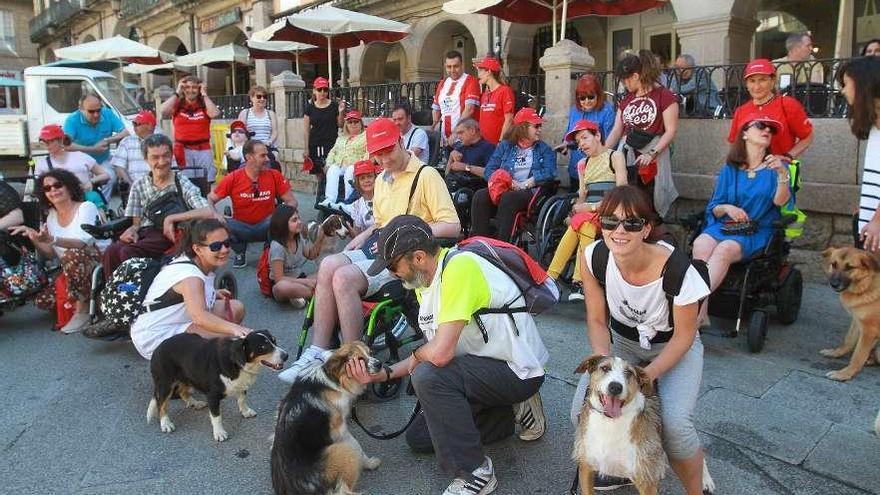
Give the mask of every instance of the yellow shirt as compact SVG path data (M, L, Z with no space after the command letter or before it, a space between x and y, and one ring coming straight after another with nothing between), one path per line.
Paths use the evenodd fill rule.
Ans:
M458 224L459 220L449 192L443 179L434 167L426 167L422 170L411 202L407 204L413 180L423 163L409 152L410 159L405 169L395 173L383 172L376 178L373 207L376 227L383 226L396 216L406 214L409 205L409 213L419 217L429 224L441 222Z
M785 57L772 60L776 63L780 63L776 70L777 83L781 89L785 89L791 85L801 85L809 82L816 83L824 83L824 70L822 64L814 61L816 60L811 56L809 60L803 61L796 66L799 62L791 62Z
M362 132L351 139L341 131L336 141L326 158L327 165L337 165L343 168L351 166L357 161L363 159L366 152L366 133Z

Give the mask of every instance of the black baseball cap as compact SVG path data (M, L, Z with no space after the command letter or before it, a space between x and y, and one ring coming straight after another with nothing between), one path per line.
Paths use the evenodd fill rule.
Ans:
M376 257L366 273L370 276L375 276L387 268L395 258L419 249L425 249L433 243L434 239L430 226L422 219L413 215L399 215L382 227L377 242L377 252Z

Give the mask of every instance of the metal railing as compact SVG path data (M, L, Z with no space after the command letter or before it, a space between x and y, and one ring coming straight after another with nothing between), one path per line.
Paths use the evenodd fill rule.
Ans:
M350 109L357 109L366 117L390 116L391 112L398 103L405 102L412 108L414 122L418 125L431 125L431 108L438 81L424 82L394 83L333 89L334 98L341 98L346 101ZM301 118L312 95L311 89L287 92L288 118Z
M687 70L670 69L664 70L660 82L678 96L681 104L679 110L681 118L730 118L738 107L751 99L742 76L747 63L729 65L697 66ZM836 81L837 74L842 66L848 59L825 59L793 63L785 62L777 63L777 86L781 94L794 97L802 104L808 116L815 118L841 118L847 115L846 102ZM598 78L603 88L616 106L626 93L625 88L612 71L590 72ZM574 80L583 74L572 74Z
M123 18L146 14L151 8L161 3L164 0L122 0L121 3L120 16Z
M536 110L539 114L543 114L545 109L545 78L543 74L533 74L521 76L512 76L507 79L515 95L516 100L515 109L518 110L524 107L529 106Z
M30 37L31 41L36 43L39 39L48 34L49 28L60 26L76 15L84 10L84 0L58 0L60 1L50 3L48 7L32 19L29 22Z
M219 109L220 113L217 119L237 119L241 111L251 106L250 98L248 94L238 94L234 95L228 95L212 96L211 99ZM269 93L267 108L272 109L274 106L274 94Z

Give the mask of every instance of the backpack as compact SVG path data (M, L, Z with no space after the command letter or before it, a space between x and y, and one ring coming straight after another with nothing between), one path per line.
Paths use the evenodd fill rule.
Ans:
M559 300L559 291L554 281L538 263L519 247L502 241L486 237L474 236L461 241L444 258L441 268L441 275L448 262L458 254L465 252L476 254L506 274L518 287L525 301L523 306L511 306L520 298L518 297L498 308L481 308L472 315L482 334L484 342L488 343L488 334L480 318L481 315L492 314L507 314L514 324L514 330L519 335L513 317L513 313L526 313L537 315L554 306Z
M273 282L270 278L269 244L267 243L263 250L257 265L256 272L257 279L260 291L265 297L272 297L272 290Z
M661 276L663 280L663 289L666 295L667 303L669 308L668 315L669 326L674 329L674 321L672 308L674 304L674 298L679 295L688 268L693 266L708 286L710 286L708 267L705 261L691 259L683 249L675 248L664 266ZM609 256L609 250L604 240L598 240L593 251L591 261L593 275L604 290L606 272ZM614 320L617 325L614 329L618 329L624 325Z
M133 258L126 260L113 271L112 275L101 293L101 310L107 320L118 326L130 326L139 315L145 311L144 302L148 289L157 275L166 264L195 264L188 260L169 263L167 257L162 259L140 258ZM159 297L157 301L150 306L149 310L154 311L183 302L183 296L169 288L166 293Z

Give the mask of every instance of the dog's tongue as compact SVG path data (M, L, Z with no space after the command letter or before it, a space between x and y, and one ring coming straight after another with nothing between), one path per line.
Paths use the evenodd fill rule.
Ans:
M619 397L613 396L604 396L603 399L604 411L605 415L611 418L618 418L621 414L622 402Z

